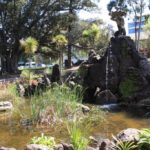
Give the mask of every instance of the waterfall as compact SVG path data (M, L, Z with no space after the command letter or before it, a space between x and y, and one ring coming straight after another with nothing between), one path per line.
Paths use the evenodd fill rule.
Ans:
M112 58L112 53L111 46L110 44L107 50L106 64L106 70L105 83L105 87L106 89L104 90L108 90L110 88L108 87L109 81L109 73L110 71L113 72L112 62L110 62L110 58ZM106 94L106 101L108 101L108 94ZM106 91L106 93L107 93L107 92Z
M106 71L105 82L106 90L108 90L108 86L109 76L109 71L113 72L111 71L113 71L112 64L110 61L110 58L112 58L112 54L111 45L110 45L107 50L106 64Z
M107 53L106 64L106 71L105 82L106 90L108 90L108 81L109 67L109 47L108 49L108 53L107 51L108 55Z

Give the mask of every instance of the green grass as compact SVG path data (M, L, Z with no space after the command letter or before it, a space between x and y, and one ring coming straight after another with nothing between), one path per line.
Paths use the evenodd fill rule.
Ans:
M52 115L54 115L58 118L66 118L72 115L76 112L77 107L77 103L82 101L82 97L81 90L79 86L76 86L71 89L65 85L55 85L54 87L50 89L45 92L41 93L40 95L36 95L32 97L31 98L31 105L32 119L36 121L39 119L41 113L45 111L48 108L53 109L55 114Z
M87 137L88 130L85 130L88 128L84 128L84 131L83 128L82 129L80 125L81 125L79 120L74 119L74 121L69 123L67 123L67 128L70 138L70 142L72 143L75 150L83 150L87 147L89 143L89 139Z

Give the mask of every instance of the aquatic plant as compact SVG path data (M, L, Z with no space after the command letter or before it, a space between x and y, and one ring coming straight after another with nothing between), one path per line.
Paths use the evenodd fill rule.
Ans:
M75 119L74 121L67 124L67 127L71 142L73 145L75 150L83 150L88 146L89 142L89 140L85 137L85 133L84 131L86 130L82 130L79 125L78 123L80 123Z
M54 137L48 136L46 136L43 134L42 133L40 137L34 137L32 138L30 143L33 144L40 144L50 147L48 148L53 148L56 144Z
M136 150L134 149L138 146L136 145L132 142L128 141L124 141L117 139L114 135L113 138L115 142L113 143L114 147L113 146L112 150Z
M141 150L146 150L150 149L150 129L144 129L140 130L140 135L139 133L140 139L138 143L138 149Z
M83 126L91 125L89 126L93 127L99 125L101 123L102 126L102 122L103 123L107 121L106 116L106 112L103 111L99 108L95 106L93 106L90 108L90 112L86 115L85 114L84 118L81 119L82 121Z
M82 100L82 95L78 86L76 86L71 89L65 85L55 85L55 86L50 89L49 89L45 92L41 93L40 95L36 95L31 97L31 108L32 116L33 120L38 121L39 118L41 113L45 111L48 107L53 107L54 112L56 117L61 118L66 118L73 115L76 111L78 107L77 104L77 102L81 102ZM53 113L52 115L54 115Z

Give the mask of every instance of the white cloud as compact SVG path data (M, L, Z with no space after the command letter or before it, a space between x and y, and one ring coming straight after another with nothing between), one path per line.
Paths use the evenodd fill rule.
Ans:
M109 2L109 0L100 0L100 3L99 1L98 6L100 10L100 12L94 12L96 13L92 12L88 12L84 11L83 10L79 12L79 16L80 18L85 20L88 19L98 18L103 20L106 24L111 24L113 26L114 30L117 30L117 27L115 22L111 20L109 15L108 14L107 5Z

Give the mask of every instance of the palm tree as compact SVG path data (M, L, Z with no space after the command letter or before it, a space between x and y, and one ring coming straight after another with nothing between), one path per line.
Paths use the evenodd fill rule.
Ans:
M20 40L21 47L22 47L27 55L29 55L34 54L37 49L39 44L38 43L38 42L35 38L31 37L26 38L24 41L24 39Z
M20 40L20 44L22 49L24 50L25 54L27 54L29 58L29 67L31 67L31 58L30 58L37 50L39 45L37 40L36 39L32 37L28 37L28 38ZM31 81L31 69L29 69L29 85Z
M53 42L56 43L57 48L59 51L59 59L60 71L61 73L63 61L63 49L67 44L68 42L65 36L61 34L58 34L60 35L56 35L53 39Z

